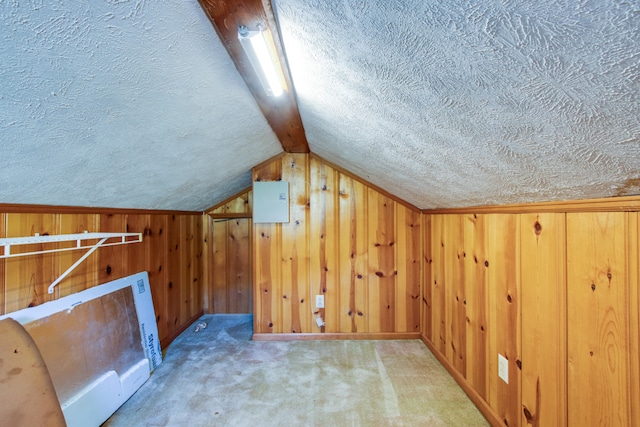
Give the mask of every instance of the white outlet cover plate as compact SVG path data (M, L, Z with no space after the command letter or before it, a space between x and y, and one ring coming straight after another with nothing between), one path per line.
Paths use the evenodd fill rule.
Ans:
M316 308L324 308L324 295L316 295Z
M498 354L498 374L501 379L507 384L508 384L508 361L505 357L500 354Z

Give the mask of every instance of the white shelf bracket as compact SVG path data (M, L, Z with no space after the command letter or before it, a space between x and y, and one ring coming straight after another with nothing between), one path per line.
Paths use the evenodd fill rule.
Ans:
M12 238L0 238L0 259L62 252L81 249L88 249L88 251L69 268L56 280L49 286L48 293L52 294L56 286L87 258L101 246L111 246L142 242L142 233L115 233L89 232L85 231L84 233L53 235L40 235ZM11 251L11 246L27 247L30 245L39 245L34 249L25 251L20 250L16 253ZM50 248L51 244L60 244L66 242L75 242L75 246ZM49 250L41 247L43 245L49 245ZM97 243L89 243L97 240Z
M88 252L87 252L80 258L71 266L59 277L48 287L48 293L53 295L55 286L58 284L70 273L87 258L100 247L103 243L107 241L108 238L104 237L106 238L101 239L98 243L91 247ZM80 249L80 241L78 241L78 246Z

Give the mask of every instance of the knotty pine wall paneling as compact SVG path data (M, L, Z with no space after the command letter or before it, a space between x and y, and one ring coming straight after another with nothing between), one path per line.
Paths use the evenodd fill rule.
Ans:
M39 256L28 256L5 259L5 313L41 304L51 300L56 296L48 294L48 287L56 278L55 273L57 261L54 254L46 254ZM31 236L37 233L41 235L49 235L58 234L57 216L53 214L27 214L9 213L7 216L6 237L16 237ZM29 250L38 250L42 248L37 245L32 245Z
M629 212L606 212L602 213L571 213L567 215L567 235L568 323L568 426L585 426L597 420L600 426L627 426L633 424L632 413L632 397L630 391L637 380L630 375L637 370L631 367L630 351L633 342L637 341L637 325L631 325L631 310L638 307L631 300L631 286L638 286L629 281L628 259L630 246Z
M465 330L466 352L465 376L472 386L483 399L488 400L489 385L488 372L489 353L488 338L489 319L488 310L489 295L487 245L485 228L486 216L481 214L465 214L464 219L464 250L463 254L465 267L464 301L466 326Z
M339 301L340 297L338 283L338 247L339 239L338 230L340 218L339 213L339 204L337 196L339 192L338 173L313 157L310 161L310 205L314 210L308 214L313 215L313 221L309 221L310 267L311 280L310 278L311 293L308 297L312 307L324 320L326 326L320 331L333 332L340 332L340 305L331 303L324 308L315 309L315 295L324 295L327 301Z
M178 321L181 324L186 323L192 304L193 295L192 292L193 287L192 270L194 266L194 256L192 243L194 238L194 229L191 218L180 216L180 227L179 234L182 246L179 251L180 257L180 277L179 281L183 286L178 286L180 302L180 307Z
M202 259L204 275L208 280L204 287L203 301L206 313L253 313L253 301L252 264L253 255L252 244L253 235L252 220L252 189L248 188L206 211L202 224L205 243Z
M125 220L125 232L138 233L142 233L143 239L141 243L132 244L123 246L125 262L125 268L129 271L145 271L150 264L150 256L151 256L149 236L150 222L150 215L138 214L127 214Z
M494 425L524 426L563 425L633 425L640 415L639 296L638 290L640 233L637 212L609 212L598 205L590 213L585 202L585 213L576 210L538 213L530 207L520 214L511 211L480 213L426 214L422 224L429 224L430 231L423 230L424 239L431 239L425 245L431 252L425 255L425 299L430 303L423 305L423 325L431 324L431 329L422 331L424 339ZM466 372L455 361L451 344L456 342L455 321L458 315L456 282L460 280L454 273L458 260L459 222L464 221L464 272ZM508 359L508 383L498 378L498 353ZM611 202L606 208L616 208Z
M520 426L520 400L521 396L520 381L520 318L518 307L520 293L519 278L519 216L514 214L495 214L487 216L487 268L489 288L489 325L488 329L489 379L489 404L507 426ZM498 376L498 354L507 359L508 368L507 383Z
M55 295L56 298L69 295L86 289L86 283L91 283L95 281L95 274L97 269L96 256L90 256L79 265L63 280L56 286ZM95 215L87 214L58 214L57 218L60 234L71 234L82 233L85 231L94 232L99 230L99 219ZM69 251L60 253L55 257L57 261L54 272L56 278L62 274L79 259L84 255L84 251Z
M229 266L230 262L229 258L233 256L229 242L230 238L229 234L228 225L229 219L220 219L208 218L212 232L211 238L212 250L212 260L210 265L212 266L212 274L210 274L211 304L212 309L209 313L230 313L229 300L230 287L228 283Z
M282 257L281 252L281 225L270 223L254 224L254 269L253 276L255 284L254 289L254 333L282 333L281 280ZM271 161L254 168L253 173L253 181L277 181L282 179L282 161Z
M445 244L448 245L445 241L445 215L436 215L431 218L431 255L432 257L431 270L432 277L428 280L431 286L432 313L432 342L441 354L446 355L448 338L447 334L446 313L445 262Z
M165 318L167 330L176 330L180 318L181 302L181 297L180 284L182 279L181 270L181 257L180 252L184 249L182 246L180 216L172 215L168 217L167 226L168 271L167 296L167 314Z
M294 333L312 330L310 311L310 291L309 216L309 175L308 156L297 154L288 154L282 158L282 180L289 183L289 222L279 224L281 235L281 255L282 259L281 276L282 288L279 297L281 304L281 332ZM322 295L317 282L313 292L318 292ZM317 328L314 322L313 329Z
M397 227L396 238L396 258L398 259L396 296L397 312L396 329L420 333L420 303L422 282L421 277L421 250L422 246L421 237L421 217L420 213L410 210L401 205L395 203Z
M253 203L252 189L249 188L234 196L217 206L206 211L207 214L212 214L218 216L222 216L226 214L237 214L244 213L251 214Z
M520 282L521 320L522 402L521 425L558 426L567 426L567 317L566 313L567 301L566 274L566 230L564 213L545 213L541 214L522 214L520 220Z
M368 228L368 218L366 214L367 198L367 193L365 185L351 177L339 173L339 231L338 244L339 266L339 289L338 296L339 300L340 332L349 333L368 332L368 285L369 277L367 273L368 263L368 249L366 236Z
M5 279L5 259L0 259L0 315L5 313L6 308L5 307L6 280ZM0 213L0 237L6 237L6 214L1 212Z
M229 253L228 274L228 305L228 313L252 313L252 287L250 271L251 271L251 248L250 241L252 234L250 217L249 218L233 219L226 222L227 229Z
M421 243L422 251L422 267L421 296L422 300L420 312L421 323L420 330L427 340L433 342L433 335L432 320L433 316L432 307L432 286L431 282L433 265L432 246L432 215L421 215L422 231L422 239Z
M1 310L4 314L48 301L142 271L148 271L160 338L163 345L167 345L176 335L202 312L202 263L201 259L202 241L198 236L202 233L201 216L192 214L135 213L92 210L79 208L68 209L63 213L48 212L41 207L25 206L25 212L17 212L14 206L10 213L0 213L3 219L0 233L1 237L19 237L40 234L67 234L87 231L112 232L142 232L144 242L117 246L102 247L89 257L58 285L53 295L48 295L47 287L84 254L83 250L14 258L3 260L4 270L0 270ZM179 227L180 222L187 224L183 230ZM180 300L188 301L181 309ZM188 244L182 244L182 238L188 239ZM186 253L182 253L184 246L188 247ZM17 246L14 252L22 250Z
M394 201L370 188L368 192L368 239L369 280L368 305L369 319L368 332L393 332L397 329L395 323L396 317L396 285L395 228L395 212Z
M630 339L628 352L630 368L630 383L631 420L640 420L640 288L640 212L629 212L629 255L628 260L629 288L629 333Z
M464 217L457 215L451 215L444 218L444 272L445 326L446 338L445 355L449 361L461 374L466 375L466 317L464 267Z
M271 333L394 333L419 332L420 316L420 214L389 196L347 174L317 157L304 154L286 154L253 169L254 180L284 180L290 183L290 222L283 224L254 224L255 243L254 272L256 306L254 318L256 334ZM315 309L315 295L325 295L325 309ZM322 316L326 325L319 329L313 316ZM402 268L402 284L398 277Z
M126 268L125 263L126 262L124 244L117 246L111 246L99 249L98 279L100 283L105 283L126 276L124 272ZM126 226L125 224L126 214L99 214L100 231L105 232L126 232Z
M162 341L167 338L175 331L168 326L169 313L168 310L168 256L167 228L168 220L168 215L150 215L149 228L146 238L149 246L149 264L147 268L158 329L158 333Z

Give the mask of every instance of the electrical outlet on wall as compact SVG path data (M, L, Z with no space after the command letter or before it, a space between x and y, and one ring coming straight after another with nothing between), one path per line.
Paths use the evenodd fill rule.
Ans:
M498 354L498 374L501 379L506 383L508 384L508 359L503 356L500 354Z
M324 295L316 295L316 308L324 308Z

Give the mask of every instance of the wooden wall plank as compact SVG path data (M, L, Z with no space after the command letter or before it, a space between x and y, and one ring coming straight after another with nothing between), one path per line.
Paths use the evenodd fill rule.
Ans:
M488 365L489 361L488 346L488 299L489 291L488 286L485 221L485 216L473 214L465 215L464 232L465 290L466 329L465 334L467 344L466 353L466 378L481 397L488 401Z
M167 339L170 335L168 327L169 311L168 313L168 256L167 227L168 215L150 215L149 230L146 238L150 247L149 256L149 264L147 268L156 318L158 333L161 341Z
M280 224L254 224L254 260L253 264L254 298L254 333L282 333L281 312L282 314L281 291L282 275L281 228ZM253 169L253 181L278 181L282 179L282 156L276 160L262 164Z
M421 293L422 297L421 310L421 333L425 336L427 340L433 343L433 329L432 322L433 316L432 307L433 303L432 296L432 269L433 265L432 246L432 215L428 215L422 214L422 227L423 233L421 245L423 249L422 263L423 273L421 285L422 288Z
M516 361L520 360L519 333L520 322L518 310L519 288L519 263L517 262L519 237L519 217L513 214L497 215L487 215L487 251L489 294L489 403L501 419L505 420L505 426L520 426L520 370ZM498 357L499 353L508 360L508 384L498 377Z
M432 321L432 342L444 357L445 356L448 339L446 324L446 310L445 265L446 260L445 255L445 215L434 215L431 222L432 228L431 257L432 255L431 284L432 312L433 316Z
M185 276L186 280L185 286L180 287L186 291L185 306L185 315L181 324L185 324L202 309L201 269L202 250L201 239L202 233L201 222L201 218L196 216L182 216L185 220L188 233L185 237L187 239L188 247L182 254L187 263Z
M635 420L640 419L640 291L639 287L640 281L640 212L629 213L629 247L628 268L630 292L629 302L629 327L630 341L628 353L630 372L630 402L631 410L630 419Z
M589 426L595 419L600 426L632 426L630 397L631 382L639 379L631 377L632 370L629 365L629 344L631 340L629 333L629 302L631 293L627 266L629 226L627 213L567 213L568 344L568 426Z
M98 280L100 284L121 278L126 276L125 271L124 245L120 246L112 246L99 249L98 258ZM117 232L119 233L126 232L126 214L101 214L99 217L99 231L104 232Z
M79 265L62 281L57 285L55 293L56 298L66 296L86 289L93 286L98 285L98 253L94 253ZM56 216L59 222L58 229L61 234L71 234L98 231L99 223L99 216L92 214L61 214ZM54 266L55 270L55 276L58 277L62 274L86 253L86 249L77 251L61 252L55 256L57 261Z
M339 174L339 216L340 220L339 253L340 287L340 332L368 332L368 278L367 269L368 263L367 244L368 216L366 212L367 200L367 194L365 186L347 175Z
M6 286L5 267L6 259L0 259L0 315L4 315L6 313L5 300ZM4 238L8 236L6 236L6 214L0 211L0 238Z
M448 215L445 219L445 264L444 275L445 297L445 319L447 331L448 342L446 346L446 357L462 375L466 375L466 315L464 274L465 270L464 257L464 217L459 215Z
M396 311L395 291L396 287L395 228L395 202L372 189L368 189L368 200L369 230L368 235L369 269L369 332L393 332L397 329L395 323Z
M281 224L282 276L282 290L279 296L282 300L282 332L296 333L301 332L311 332L311 325L309 321L309 256L308 245L309 223L308 219L309 215L308 205L309 201L308 188L308 156L301 154L287 154L282 159L282 180L289 182L289 199L290 219L288 223Z
M565 214L550 213L546 214L525 214L521 215L520 264L522 335L522 402L521 425L545 426L550 425L562 426L567 425L567 408L566 335L567 321L566 306L567 302L566 269Z
M206 277L204 274L204 249L203 230L204 226L202 217L198 218L194 216L192 219L194 223L194 242L195 264L193 270L194 277L193 286L194 297L192 301L192 318L202 311L204 304L204 288L206 285ZM250 255L249 257L249 263L251 260Z
M252 213L252 189L248 188L226 200L218 205L206 211L207 214L220 215L235 213Z
M278 315L277 301L279 293L275 287L279 287L281 263L272 263L272 258L275 253L279 253L279 238L278 227L273 224L254 224L254 229L257 237L256 237L254 249L255 253L254 260L254 301L255 305L254 310L254 333L263 333L278 332L274 327L274 321L279 318Z
M38 305L53 299L53 295L48 295L48 287L56 279L55 272L56 259L54 254L39 255L7 259L5 263L5 309L7 313L32 306ZM6 215L6 237L15 237L32 236L38 233L42 235L58 234L58 222L55 214L25 214L11 213ZM18 254L18 247L11 251ZM38 249L31 245L30 250Z
M149 239L150 219L150 215L135 214L131 215L127 215L125 219L126 223L125 228L127 232L136 233L141 233L144 240L140 243L127 245L123 247L127 271L138 272L147 271L150 264L150 244Z
M179 325L181 306L181 292L180 287L183 285L181 271L181 258L180 253L182 249L183 240L181 237L181 224L180 216L172 215L167 218L166 230L167 236L167 250L168 254L167 265L167 277L168 281L166 290L167 306L166 326L168 334L172 334L179 329Z
M309 226L310 234L309 238L310 252L310 276L312 292L309 297L313 308L315 295L325 295L325 308L316 309L324 320L326 326L319 331L324 332L340 332L340 299L338 275L338 226L339 218L337 198L339 190L338 183L338 174L330 167L312 157L310 163L310 213Z
M421 259L421 215L407 208L400 204L396 203L396 257L398 265L396 283L396 332L420 332Z
M230 312L229 303L229 293L231 290L228 281L229 263L228 259L231 255L231 246L230 242L232 239L229 235L229 220L225 219L209 219L212 226L212 270L210 276L210 280L212 292L212 301L213 313L226 313Z
M222 313L252 313L252 292L251 269L251 229L252 219L244 218L246 219L236 219L226 222L228 231L227 245L229 254L228 272L222 277L227 277L226 287L229 298L228 307L226 311L218 311Z

